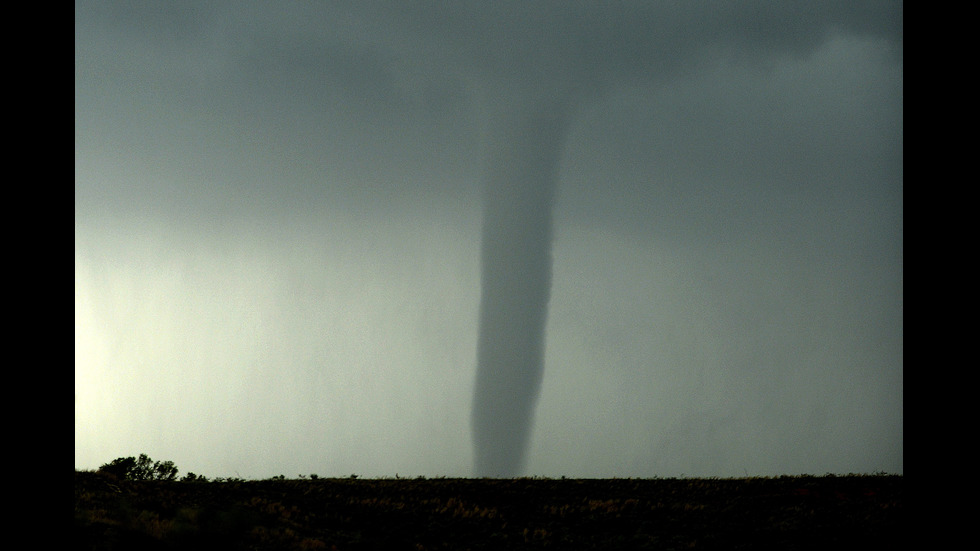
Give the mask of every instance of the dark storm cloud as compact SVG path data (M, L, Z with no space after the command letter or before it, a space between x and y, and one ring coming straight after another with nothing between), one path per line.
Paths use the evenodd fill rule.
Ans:
M404 166L434 167L445 176L466 173L460 165L476 154L462 129L470 123L468 96L452 74L419 71L403 51L377 41L381 34L373 20L347 16L336 6L269 11L264 3L208 3L205 14L194 4L111 4L81 5L76 14L76 133L80 148L101 147L77 160L83 170L105 170L83 165L94 158L121 157L112 168L137 172L142 180L167 178L171 189L157 190L134 181L89 187L85 181L75 189L79 204L116 202L119 209L171 210L197 205L233 216L247 215L253 209L299 208L325 193L337 201L352 202L426 193L428 189L457 194L474 186L457 182L447 188L443 179L427 175L424 182L415 181ZM194 19L193 31L171 32L175 20ZM350 174L360 175L352 185Z
M123 102L111 108L154 109L169 113L174 125L188 124L186 118L220 118L240 131L249 129L248 122L274 133L267 138L286 138L275 133L275 125L327 128L340 126L351 134L356 124L391 133L420 106L474 106L466 87L475 78L492 87L564 86L590 92L625 82L661 84L664 78L709 56L726 52L768 58L783 52L805 53L833 32L877 32L901 42L901 4L891 3L729 3L623 3L614 9L589 2L502 2L489 7L483 2L359 3L302 4L276 10L263 3L80 3L76 11L76 101L88 106L89 102ZM131 125L148 124L132 113ZM343 112L347 119L331 120Z
M424 141L457 134L481 102L497 103L536 86L591 96L628 84L662 86L671 76L721 55L769 60L784 53L803 55L833 32L878 33L901 42L901 4L841 2L802 3L622 3L613 8L589 2L501 2L491 7L482 2L358 3L303 4L275 10L263 3L110 3L80 3L76 12L76 134L105 131L103 123L112 123L120 154L131 147L152 166L162 154L180 158L187 164L213 164L213 158L238 155L243 166L256 154L288 161L321 163L353 171L365 169L358 151L376 151L381 165L394 164L409 151L425 150ZM453 160L432 151L452 141L448 136L430 147L428 155L443 164L481 155L474 145L458 151ZM273 179L267 170L252 183L246 168L232 187L265 186ZM189 183L189 200L199 195L200 188ZM409 129L428 126L425 136ZM383 173L378 179L395 179L392 173Z
M780 55L806 55L833 33L882 36L895 43L900 56L902 4L893 2L661 2L621 2L614 6L587 2L499 2L489 6L484 2L467 2L407 4L400 7L419 32L410 39L442 54L436 57L460 64L496 82L521 89L532 87L567 87L588 95L622 84L662 85L673 75L696 68L706 60L722 55L765 63Z

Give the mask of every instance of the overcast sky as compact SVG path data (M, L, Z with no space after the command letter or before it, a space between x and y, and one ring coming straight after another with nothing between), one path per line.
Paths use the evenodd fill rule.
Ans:
M525 469L528 475L590 477L715 476L903 472L903 58L901 2L566 2L199 2L75 1L75 467L90 470L115 458L143 453L206 476L470 476L474 459L471 426L480 288L481 204L490 128L511 105L560 93L575 98L560 157L554 212L553 278L546 333L544 374Z

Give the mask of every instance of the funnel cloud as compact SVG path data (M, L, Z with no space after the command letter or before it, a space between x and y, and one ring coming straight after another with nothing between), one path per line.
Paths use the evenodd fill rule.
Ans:
M476 474L482 476L511 477L521 473L543 374L545 330L552 275L553 206L558 174L558 166L567 125L567 109L559 99L531 100L502 114L494 123L486 171L481 258L481 287L476 382L472 415Z

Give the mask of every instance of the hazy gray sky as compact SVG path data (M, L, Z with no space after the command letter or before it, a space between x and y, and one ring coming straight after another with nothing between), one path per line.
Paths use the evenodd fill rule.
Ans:
M75 467L92 469L115 458L143 453L206 476L470 475L473 463L470 415L476 369L483 184L491 129L512 104L558 94L576 98L560 157L554 212L553 273L542 382L525 470L529 475L590 477L721 476L903 471L903 89L902 2L713 2L184 2L75 2Z

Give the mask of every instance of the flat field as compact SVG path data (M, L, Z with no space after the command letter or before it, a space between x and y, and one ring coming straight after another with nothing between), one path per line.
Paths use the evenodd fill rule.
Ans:
M898 475L798 476L721 479L559 479L537 478L499 479L352 479L230 480L203 482L122 481L100 473L75 471L74 548L97 550L141 549L278 550L296 549L477 550L544 549L580 550L771 549L892 549L906 541L910 529L904 513L904 478Z

